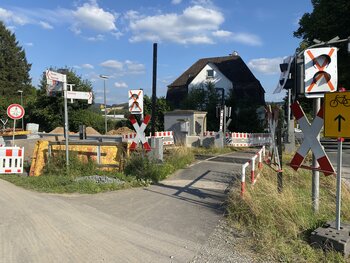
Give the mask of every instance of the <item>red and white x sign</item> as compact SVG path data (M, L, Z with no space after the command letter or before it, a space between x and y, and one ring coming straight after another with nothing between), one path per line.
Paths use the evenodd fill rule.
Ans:
M147 140L146 140L144 132L146 127L149 122L151 117L150 115L146 115L140 127L137 121L134 116L134 115L131 114L129 118L136 132L136 136L133 140L132 144L130 146L130 150L134 150L137 148L138 142L142 141L143 146L146 151L151 151L151 148Z
M334 169L325 152L321 145L319 140L317 140L317 136L323 126L324 121L323 116L323 106L319 111L311 126L305 114L298 101L297 101L290 106L302 130L304 135L304 139L302 144L299 148L291 161L290 165L294 170L298 170L310 149L311 149L315 156L318 162L320 167L318 170L322 172L326 175L330 175L335 173ZM308 166L303 168L309 168ZM310 168L313 169L314 167Z

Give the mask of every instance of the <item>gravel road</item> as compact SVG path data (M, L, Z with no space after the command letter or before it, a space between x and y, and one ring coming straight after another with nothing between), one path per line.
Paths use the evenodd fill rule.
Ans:
M219 244L221 234L226 234L218 224L223 218L224 209L222 205L225 200L228 188L240 166L252 153L236 153L202 161L177 173L159 184L144 188L134 189L91 195L57 195L32 192L17 187L0 179L0 262L126 262L196 262L251 262L252 260L237 253L232 254L218 254L217 261L213 258L220 247L214 248ZM227 253L233 252L229 246ZM209 253L204 251L215 251Z

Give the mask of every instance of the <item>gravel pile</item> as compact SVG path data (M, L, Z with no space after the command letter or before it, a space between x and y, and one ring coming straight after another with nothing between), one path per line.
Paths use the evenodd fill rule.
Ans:
M94 175L92 176L87 176L79 177L75 179L76 182L83 181L89 181L94 182L100 184L109 184L113 183L118 184L122 184L125 182L121 180L116 178L111 178L107 176L104 176Z
M228 226L224 218L215 229L206 242L197 253L190 263L240 263L261 262L249 250L242 245L242 239L247 238L235 232L232 228Z

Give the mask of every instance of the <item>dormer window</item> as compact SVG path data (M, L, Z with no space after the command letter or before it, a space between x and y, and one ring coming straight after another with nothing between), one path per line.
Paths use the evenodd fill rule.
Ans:
M209 69L208 71L207 69L207 79L211 79L214 78L214 70L213 69Z

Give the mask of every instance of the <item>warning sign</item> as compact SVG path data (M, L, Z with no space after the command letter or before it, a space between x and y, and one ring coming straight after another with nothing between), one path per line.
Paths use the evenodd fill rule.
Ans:
M143 90L129 90L129 112L133 114L143 114Z

